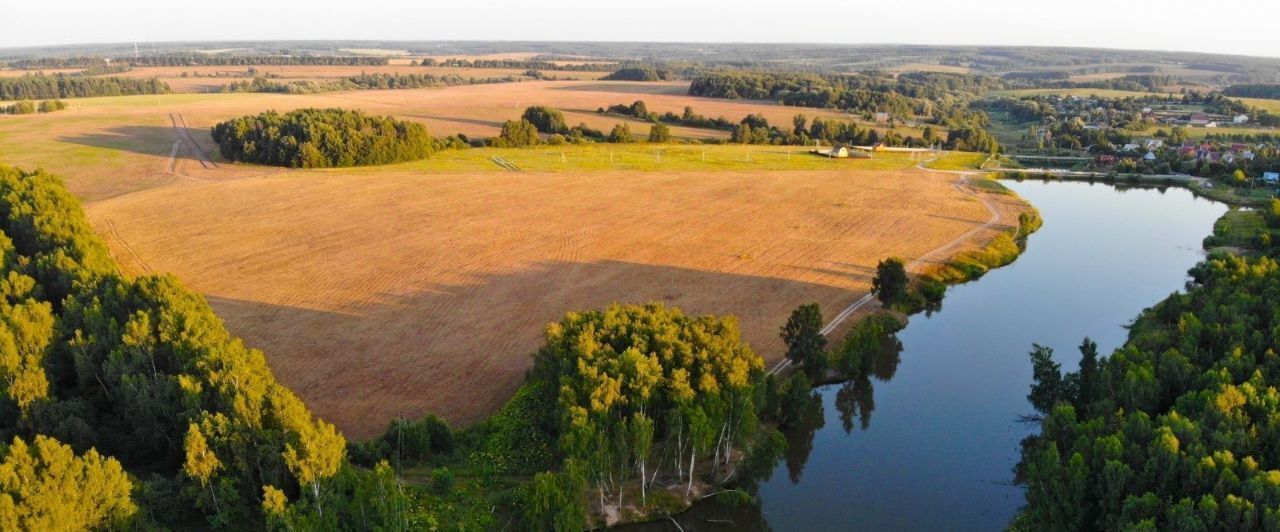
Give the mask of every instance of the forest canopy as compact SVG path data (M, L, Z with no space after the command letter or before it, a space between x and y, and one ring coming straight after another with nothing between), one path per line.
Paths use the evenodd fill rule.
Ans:
M43 100L65 98L154 94L162 94L170 92L169 85L155 78L145 79L118 77L83 77L60 75L51 76L41 75L27 75L19 77L0 78L0 100Z
M282 114L274 111L242 117L217 124L212 129L213 140L218 143L222 155L229 160L299 168L345 167L394 163L417 160L430 156L433 144L425 126L388 117L373 116L354 110L306 108Z
M1014 523L1014 530L1280 530L1280 399L1275 383L1280 374L1280 316L1274 303L1280 296L1280 268L1272 249L1262 256L1240 257L1217 253L1191 270L1195 286L1186 294L1175 294L1142 314L1131 327L1128 342L1108 357L1098 357L1096 345L1086 339L1081 345L1079 371L1063 374L1050 349L1038 346L1031 352L1035 378L1029 397L1041 420L1041 433L1024 441L1020 473L1027 486L1027 506ZM1276 229L1264 229L1259 242L1269 242Z

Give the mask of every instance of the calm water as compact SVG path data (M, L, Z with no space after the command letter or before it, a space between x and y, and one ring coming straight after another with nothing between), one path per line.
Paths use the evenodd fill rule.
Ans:
M1202 259L1201 242L1227 208L1178 189L1117 189L1103 184L1026 182L1005 184L1039 208L1046 225L1030 239L1026 252L1012 265L993 271L979 281L949 289L940 313L916 315L900 334L902 352L886 354L871 379L821 388L822 412L813 427L789 435L791 451L759 489L762 509L728 509L706 503L681 518L685 530L770 527L775 530L1001 530L1024 502L1022 489L1010 484L1021 441L1034 428L1018 422L1016 416L1033 411L1025 399L1032 375L1027 353L1034 341L1054 348L1064 370L1074 370L1079 357L1077 347L1086 335L1098 342L1100 353L1109 353L1126 339L1125 326L1142 310L1185 286L1187 269Z

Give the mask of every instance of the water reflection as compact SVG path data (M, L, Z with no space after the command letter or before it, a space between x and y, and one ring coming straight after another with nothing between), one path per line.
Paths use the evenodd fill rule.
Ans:
M1183 286L1186 270L1200 259L1200 242L1226 208L1180 189L1124 188L1083 183L1026 182L1008 185L1039 208L1046 222L1017 263L947 292L947 311L914 316L908 328L885 340L885 348L850 365L859 368L850 380L818 388L802 422L785 431L789 449L770 466L753 467L743 484L759 494L759 505L728 506L713 498L676 517L684 530L994 530L1003 529L1024 499L1021 489L1009 486L1020 442L1031 430L1017 419L1031 410L1025 399L1031 376L1027 352L1033 341L1070 353L1086 335L1098 341L1100 351L1107 354L1126 340L1124 325L1143 309ZM657 522L642 530L675 530L671 522Z

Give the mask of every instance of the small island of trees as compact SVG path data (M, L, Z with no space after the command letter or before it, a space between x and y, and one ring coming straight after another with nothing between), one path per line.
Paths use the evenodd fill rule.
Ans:
M212 137L227 160L300 168L345 167L397 163L422 159L429 156L433 150L432 140L424 125L385 117L371 116L359 111L307 108L282 114L272 111L242 117L217 124L212 129Z

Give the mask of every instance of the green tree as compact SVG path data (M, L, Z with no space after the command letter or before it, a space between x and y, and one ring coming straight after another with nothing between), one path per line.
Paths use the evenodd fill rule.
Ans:
M670 129L666 124L658 123L654 123L651 127L649 132L648 141L651 143L666 143L671 141L671 133Z
M207 441L196 424L190 423L184 443L186 454L183 470L187 476L200 482L201 486L209 489L211 499L216 509L217 505L217 497L211 486L213 476L221 466L221 463L215 454L209 449Z
M908 278L903 260L895 257L891 257L880 261L877 266L876 274L872 282L872 293L876 295L884 305L891 306L901 301L907 295Z
M70 447L44 435L36 435L31 446L21 438L14 438L9 446L0 445L0 530L63 530L126 529L133 520L138 508L130 497L132 484L120 464L115 459L103 457L92 449L77 457Z
M821 332L823 325L823 319L817 302L801 306L794 310L786 323L780 330L780 336L787 347L786 356L812 379L821 379L828 366L828 358L825 348L828 339Z
M504 123L499 136L496 140L495 145L499 147L512 148L516 148L533 146L539 144L538 130L530 121L521 119L520 121L507 121Z
M1048 414L1063 396L1063 377L1060 370L1060 365L1053 360L1053 349L1038 344L1034 344L1030 356L1033 367L1033 383L1031 387L1031 391L1027 397L1034 409L1041 414Z
M617 123L608 136L607 141L611 143L630 143L634 141L629 125L626 123Z
M522 116L523 120L533 124L539 132L549 134L562 134L567 133L569 129L561 112L553 108L545 106L533 106L526 109Z

